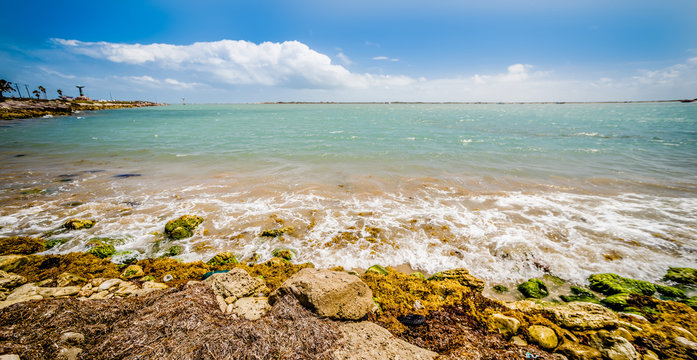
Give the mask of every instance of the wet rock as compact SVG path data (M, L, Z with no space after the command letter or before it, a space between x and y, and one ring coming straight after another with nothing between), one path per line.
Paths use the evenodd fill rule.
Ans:
M85 339L84 335L80 333L74 332L66 332L62 334L60 338L60 342L71 345L79 345L83 343Z
M617 310L621 310L627 307L627 301L629 298L630 294L626 293L621 293L617 294L611 295L601 300L602 304L612 309Z
M22 266L27 263L29 257L21 255L6 255L4 256L0 256L0 270L8 272L13 272Z
M186 238L193 236L193 232L204 220L202 217L194 215L186 215L174 220L170 220L165 226L164 234L171 239L175 239L176 240Z
M143 277L145 274L142 268L138 265L129 265L124 271L122 274L123 277L127 279L131 279L141 277Z
M322 317L327 317L335 319L356 320L360 319L367 315L374 307L371 289L359 278L344 272L309 268L305 268L286 280L279 289L275 291L270 300L272 304L279 298L285 295L292 295L299 300L301 304Z
M38 294L45 298L56 298L72 296L78 294L81 288L82 287L76 286L69 286L67 287L40 287L38 290Z
M494 285L492 289L498 293L506 293L510 290L505 286L501 285Z
M183 253L183 249L182 247L178 245L174 245L174 246L169 247L162 256L165 257L170 257L177 256Z
M679 345L685 348L689 349L693 351L697 351L697 342L691 341L684 337L675 337L675 342Z
M344 335L344 342L341 347L332 355L332 359L337 360L361 360L384 359L411 359L418 360L435 358L438 354L434 352L415 346L393 336L390 332L376 324L371 322L364 321L355 323L350 322L338 324L340 329Z
M444 280L448 279L457 281L462 285L470 288L475 291L479 292L483 291L485 285L484 281L475 277L470 274L468 270L462 268L458 268L437 273L430 277L429 280Z
M10 273L0 270L0 291L10 291L13 289L26 283L26 278L22 276L16 274Z
M168 287L166 284L160 283L153 281L148 281L144 283L143 282L142 288L147 290L148 289L160 290L167 289Z
M163 276L163 282L169 282L173 280L174 278L171 274L167 274Z
M548 289L542 280L536 278L532 278L527 281L522 283L518 285L517 289L527 298L531 298L540 299L545 297L549 295Z
M20 360L20 358L18 355L14 354L3 354L5 355L0 355L0 360Z
M260 235L262 237L278 237L285 234L294 232L294 227L284 227L280 229L268 229L261 232Z
M212 258L206 262L206 264L212 266L216 266L230 264L235 264L239 263L235 255L231 252L223 252L216 255Z
M397 317L397 320L404 325L409 326L419 326L425 323L426 318L422 315L416 314L406 314L408 315L404 315Z
M675 299L682 299L686 298L686 295L684 291L678 288L670 286L666 286L657 284L654 284L655 287L658 293L668 298Z
M520 326L520 321L515 318L503 315L499 313L495 313L488 319L488 323L491 329L498 332L506 337L514 335L517 333Z
M554 351L565 356L570 360L600 360L602 356L600 352L596 349L579 343L573 342L564 342Z
M57 287L76 286L80 286L87 283L87 279L68 272L64 272L58 276L57 281Z
M513 345L520 346L527 346L528 344L524 339L519 336L514 336L512 337L511 337L510 341Z
M573 302L563 305L543 308L540 310L550 315L555 323L563 327L575 330L586 330L599 329L616 326L618 322L617 314L610 310L600 305L583 302Z
M125 174L120 174L114 175L114 178L123 178L138 177L142 176L142 174L134 173L123 173Z
M697 310L697 296L694 296L690 298L685 300L680 301L687 305L696 310Z
M286 249L282 248L280 249L274 249L272 253L273 257L279 257L289 261L293 259L294 257L294 251L290 249Z
M542 348L546 350L551 350L558 346L558 339L554 331L550 328L545 326L537 325L533 325L528 328L529 339L531 343L539 345Z
M77 295L79 297L86 297L84 298L91 296L95 291L95 290L90 282L81 288Z
M204 283L213 289L215 294L224 298L232 297L236 299L252 295L261 290L265 285L263 281L257 278L251 276L244 270L239 268L235 268L230 271L225 273L220 273L214 274L207 278Z
M664 277L664 281L665 280L673 281L681 284L690 285L697 285L697 269L690 268L670 267Z
M614 335L609 332L604 330L601 330L596 333L590 335L590 345L600 351L604 359L615 360L640 360L639 354L634 347L629 341L622 337Z
M376 274L386 275L388 274L387 270L383 267L379 265L373 265L366 269L366 273L369 272L378 273Z
M77 360L79 357L79 355L83 350L79 348L73 347L69 348L64 348L59 351L56 360Z
M119 285L124 282L120 279L116 278L112 279L110 279L103 282L98 286L97 290L100 291L108 290Z
M269 302L267 297L244 297L239 299L235 302L227 306L226 313L232 313L249 320L256 320L262 317L270 308Z
M101 241L94 241L90 243L91 248L87 252L97 257L102 259L107 258L113 255L116 251L113 245L105 243Z
M87 229L91 228L95 225L96 221L92 220L84 219L72 219L67 221L63 224L63 228L67 230L74 230Z
M632 294L653 295L656 291L654 285L649 282L622 277L618 275L610 273L603 274L594 274L589 276L588 280L590 284L590 289L606 295L611 295L623 293L628 294Z
M7 297L4 301L0 302L0 309L17 303L33 300L40 300L44 298L39 294L39 287L32 283L28 283L17 288L10 294Z
M123 282L119 284L119 287L114 294L115 295L120 297L124 297L129 296L140 290L136 284L129 282Z

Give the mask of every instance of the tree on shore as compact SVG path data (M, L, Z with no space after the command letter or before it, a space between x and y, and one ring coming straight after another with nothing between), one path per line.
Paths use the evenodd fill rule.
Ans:
M63 96L63 93L61 89L57 89L57 92L60 98L61 97Z
M46 89L42 86L38 86L38 90L44 94L44 98L47 99L47 93Z
M4 97L4 92L12 92L16 90L13 88L12 87L12 83L3 79L0 79L0 99L3 99Z
M32 93L37 97L35 98L40 99L40 94L39 90L33 90Z

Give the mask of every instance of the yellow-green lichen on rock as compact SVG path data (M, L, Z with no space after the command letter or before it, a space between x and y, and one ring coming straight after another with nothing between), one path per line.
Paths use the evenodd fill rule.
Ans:
M263 230L260 234L261 237L278 237L285 234L294 232L294 227L284 227L280 229L271 229Z
M92 220L84 219L72 219L67 221L63 224L63 228L67 230L76 230L87 229L91 228L95 225L96 221Z
M540 299L545 297L549 295L547 287L543 281L536 278L532 278L518 285L517 288L526 298L531 298Z
M177 219L171 220L165 225L164 233L168 238L176 240L187 238L193 236L194 230L205 220L201 217L196 215L184 215Z
M623 293L628 294L632 294L653 295L656 291L655 286L649 282L622 277L616 274L608 273L602 274L594 274L588 277L589 285L590 289L606 295L611 295Z
M213 266L217 266L229 264L235 264L239 263L235 255L231 252L223 252L216 255L205 263L208 265Z

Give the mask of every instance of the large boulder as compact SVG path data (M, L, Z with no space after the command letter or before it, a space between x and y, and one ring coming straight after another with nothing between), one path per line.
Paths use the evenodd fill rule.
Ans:
M697 285L697 269L690 268L670 267L664 277L664 280L668 280L687 285Z
M554 351L565 356L570 360L601 360L602 355L597 349L578 343L566 341Z
M498 313L494 313L487 321L491 329L498 332L506 337L508 337L516 334L518 330L520 325L520 321L515 318L511 317Z
M13 289L26 283L26 279L22 276L16 274L8 273L4 271L0 270L0 291L9 291Z
M586 330L599 329L616 326L618 322L617 314L610 310L600 305L584 302L573 302L561 306L543 307L540 310L549 314L557 325L575 330Z
M548 289L543 281L536 278L532 278L518 285L517 288L526 298L533 298L540 299L545 297L549 295Z
M590 335L590 345L599 350L604 359L613 360L639 360L640 356L631 342L624 338L613 334L605 330L601 330Z
M350 322L338 324L340 329L344 335L344 342L338 350L332 354L332 360L362 360L385 359L407 359L422 360L435 358L438 354L434 352L418 347L395 337L387 330L374 323L365 321L354 323Z
M184 215L177 219L168 221L165 226L164 233L171 239L176 240L190 237L193 235L193 231L205 220L202 217L194 215Z
M204 282L207 285L214 291L215 295L224 298L227 304L233 303L239 298L252 295L262 289L265 284L262 280L253 277L244 270L239 268L234 268L228 272L222 273L216 273L207 278Z
M529 339L531 343L539 345L543 349L547 350L551 350L558 346L558 338L554 330L548 327L540 325L533 325L528 328Z
M462 285L470 288L473 290L480 292L484 289L485 283L484 281L471 275L468 270L461 268L444 271L437 273L430 277L429 280L444 280L448 279L455 280Z
M291 295L298 299L302 305L313 311L318 315L335 319L358 320L367 315L374 307L371 289L358 277L344 272L310 268L305 268L286 280L280 288L273 293L270 300L272 304L282 296Z

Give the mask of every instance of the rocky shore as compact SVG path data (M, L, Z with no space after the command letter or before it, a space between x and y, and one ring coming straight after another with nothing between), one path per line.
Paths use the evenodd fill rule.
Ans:
M164 104L142 101L114 101L106 102L87 100L73 100L19 99L5 98L0 101L0 120L41 117L48 115L55 116L69 115L78 111L126 108L154 106L164 105Z
M295 264L293 251L276 249L270 261L260 262L254 257L240 261L231 252L221 253L206 262L185 263L169 257L113 262L114 249L107 242L95 242L88 252L53 255L39 254L51 246L49 233L44 237L13 237L0 239L0 359L152 359L457 359L697 359L697 297L693 297L697 284L697 269L671 267L661 283L651 283L610 274L591 275L587 283L570 286L569 294L550 297L550 288L565 282L558 278L530 279L512 290L493 285L494 291L514 293L523 300L502 302L482 296L482 290L493 287L463 269L446 270L427 278L420 273L406 274L389 267L373 266L360 274L339 268L317 269L311 263ZM188 237L203 220L197 216L184 216L164 224L164 236L172 238ZM73 219L62 225L60 232L76 231L96 225L89 219Z

